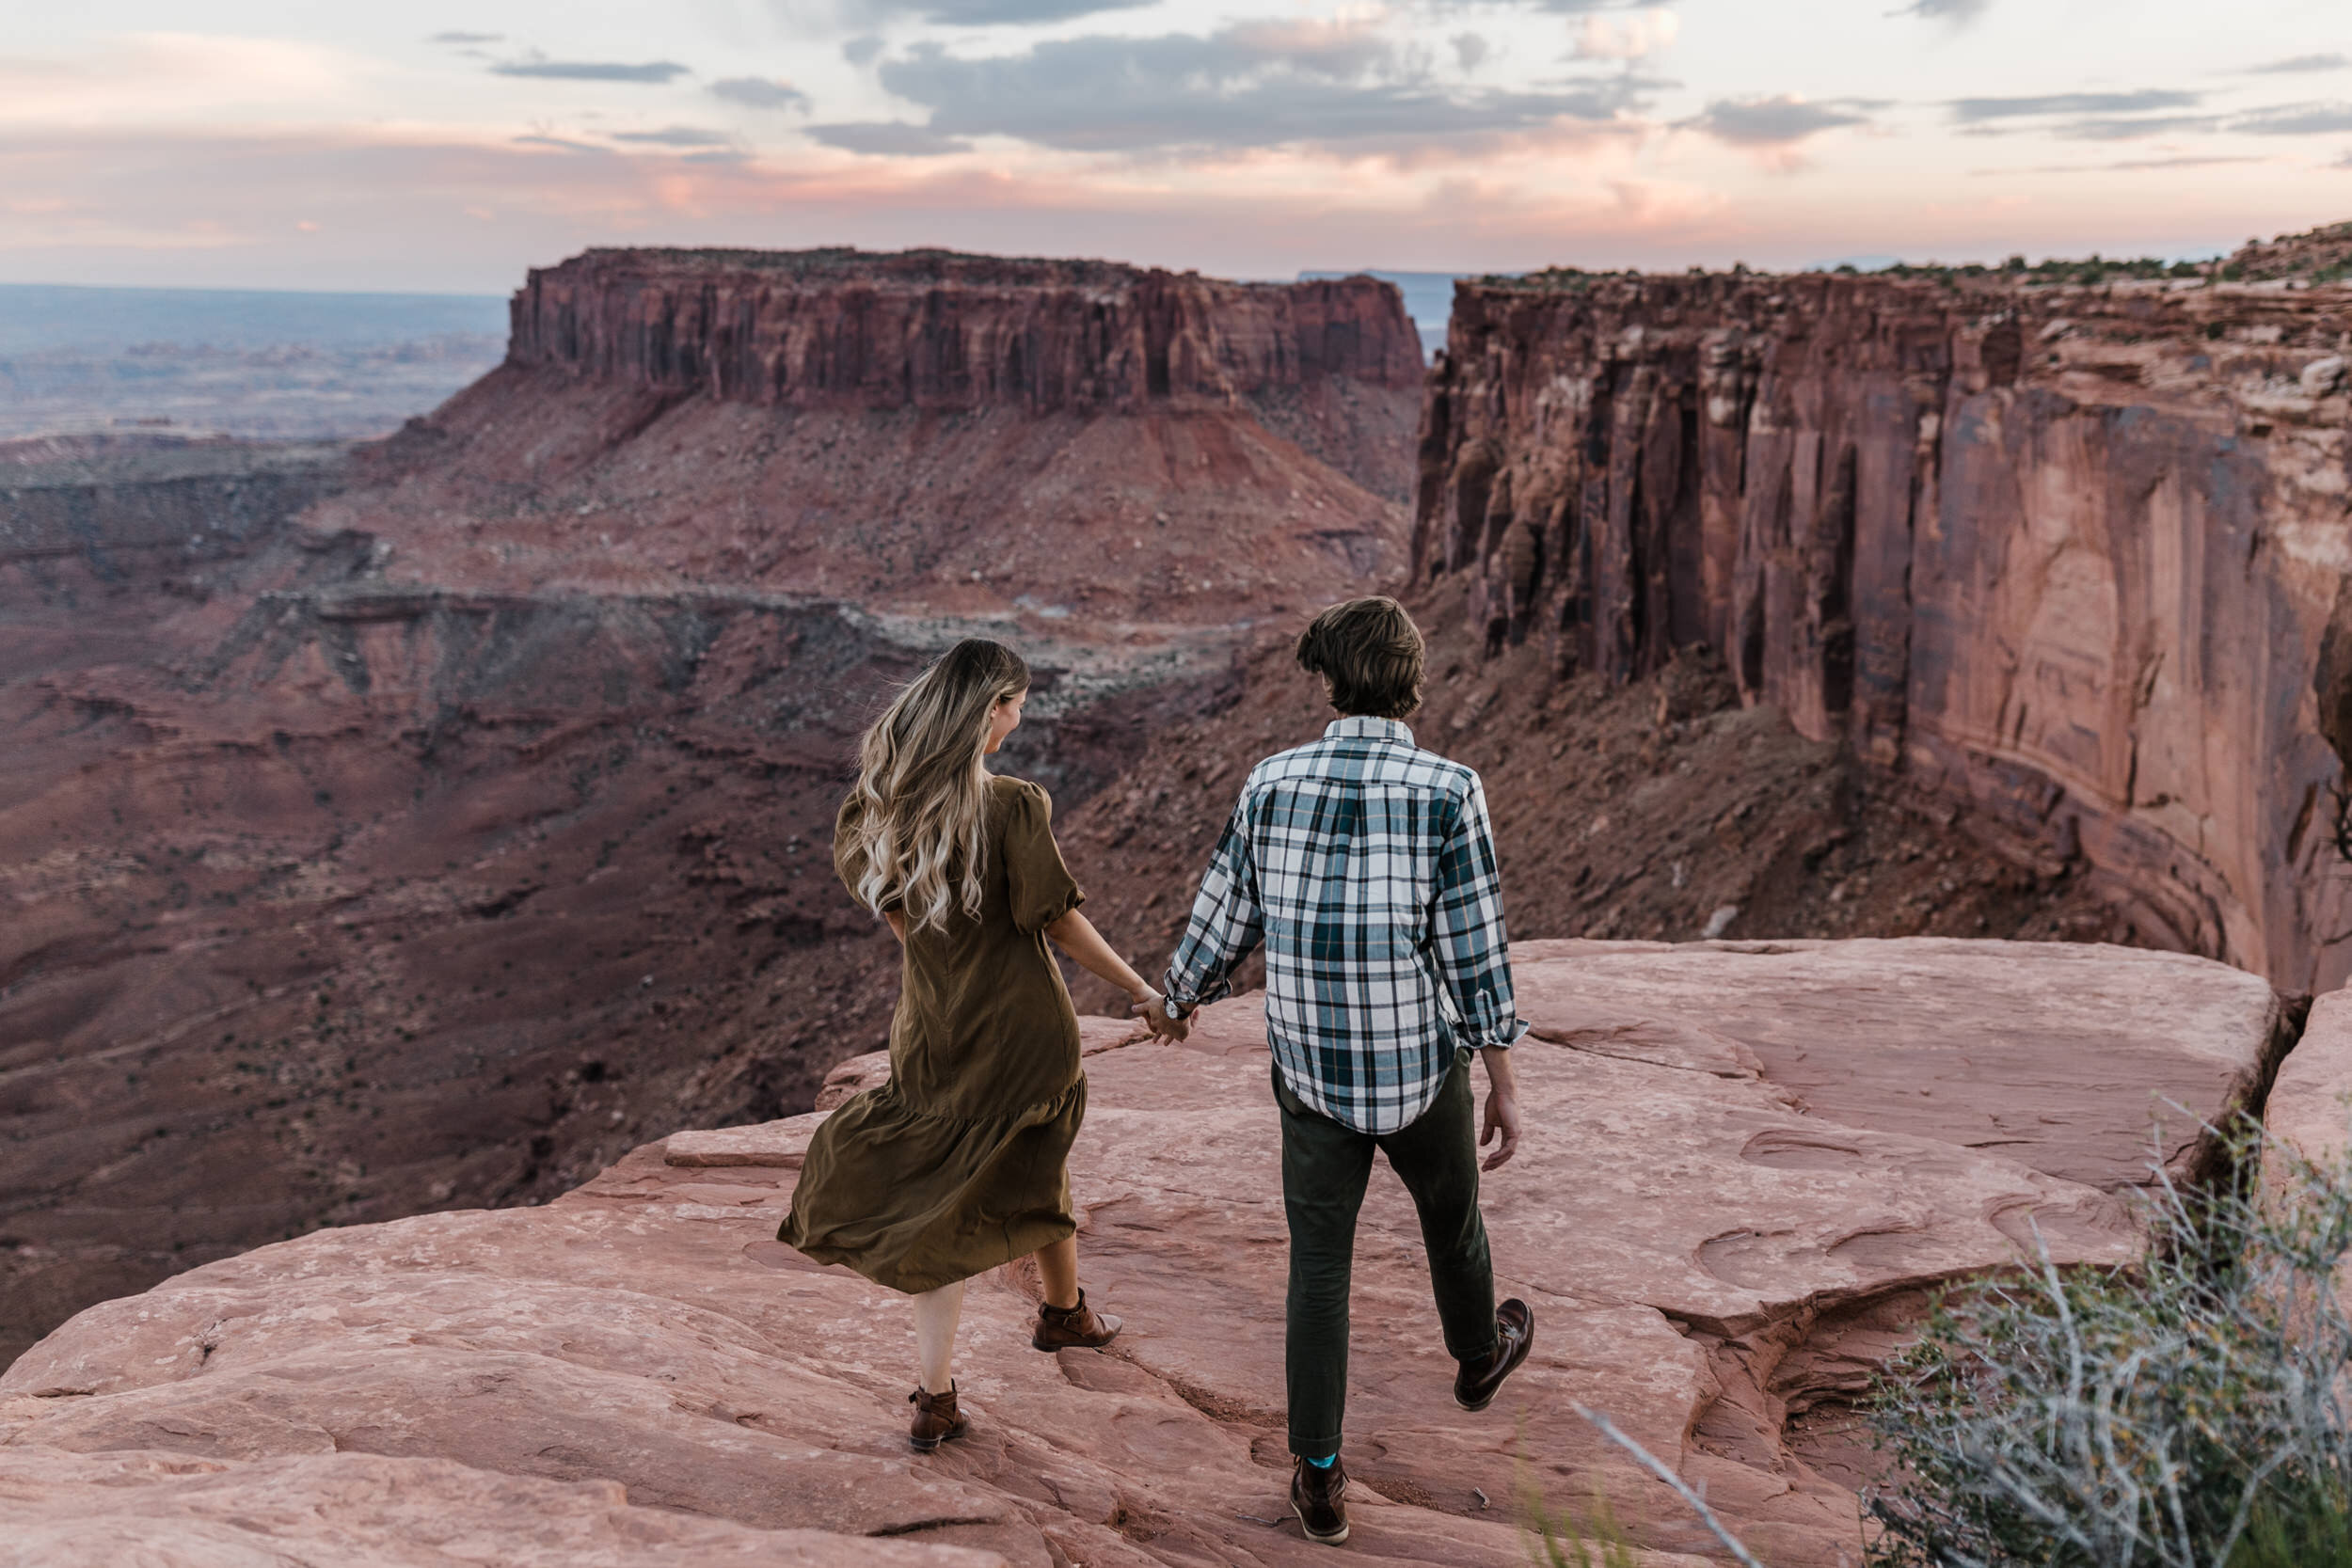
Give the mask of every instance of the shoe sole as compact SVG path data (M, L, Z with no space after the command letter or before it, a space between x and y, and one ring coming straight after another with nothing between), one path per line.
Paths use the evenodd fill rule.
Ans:
M1349 1539L1350 1530L1347 1524L1343 1523L1335 1533L1322 1534L1315 1531L1308 1522L1302 1509L1294 1503L1294 1513L1297 1518L1308 1540L1321 1544L1336 1545L1344 1544Z
M911 1448L916 1452L929 1453L937 1450L945 1442L961 1437L965 1433L959 1431L945 1434L941 1437L925 1440L910 1436L908 1440Z
M1064 1349L1104 1349L1116 1340L1117 1333L1098 1341L1073 1341L1066 1343L1050 1343L1035 1337L1032 1340L1032 1348L1040 1352L1052 1353Z
M1532 1353L1533 1333L1534 1329L1531 1322L1526 1338L1518 1355L1485 1398L1475 1402L1464 1401L1457 1392L1455 1399L1456 1405L1467 1412L1475 1413L1482 1412L1491 1405L1511 1375L1522 1366L1528 1354Z

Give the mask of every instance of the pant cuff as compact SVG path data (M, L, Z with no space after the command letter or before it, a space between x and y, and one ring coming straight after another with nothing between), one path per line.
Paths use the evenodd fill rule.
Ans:
M1289 1439L1289 1450L1295 1456L1312 1460L1335 1458L1341 1450L1341 1439L1337 1436L1322 1439L1304 1439L1293 1434Z

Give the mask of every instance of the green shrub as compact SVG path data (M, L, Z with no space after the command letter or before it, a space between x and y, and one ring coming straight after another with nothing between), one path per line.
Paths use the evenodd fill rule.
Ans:
M1946 1293L1917 1341L1880 1380L1870 1416L1897 1480L1869 1501L1884 1530L1877 1553L1883 1563L2058 1568L2253 1568L2292 1561L2306 1568L2352 1560L2323 1555L2344 1537L2344 1499L2352 1494L2352 1326L2333 1275L2352 1245L2352 1160L2318 1168L2249 1124L2228 1135L2237 1179L2208 1192L2178 1189L2158 1166L2149 1202L2150 1252L2132 1270L2058 1269L2037 1241L2038 1259L2020 1274ZM2252 1183L2260 1159L2274 1165L2267 1196Z

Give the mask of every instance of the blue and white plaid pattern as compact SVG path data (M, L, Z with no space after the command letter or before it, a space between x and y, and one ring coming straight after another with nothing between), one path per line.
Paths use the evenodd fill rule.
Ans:
M1207 869L1163 991L1182 1010L1227 995L1230 971L1262 941L1266 944L1268 1040L1284 1081L1305 1104L1361 1132L1383 1134L1409 1125L1429 1106L1452 1068L1457 1046L1510 1047L1528 1027L1516 1019L1497 863L1482 784L1474 770L1418 748L1407 726L1394 721L1354 716L1331 722L1322 740L1274 755L1254 768Z

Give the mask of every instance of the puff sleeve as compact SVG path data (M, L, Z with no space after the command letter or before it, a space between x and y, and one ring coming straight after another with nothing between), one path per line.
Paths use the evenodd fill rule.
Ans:
M1000 846L1005 863L1011 916L1019 930L1037 932L1083 904L1085 895L1068 870L1051 831L1051 799L1040 786L1024 782L1009 791Z

